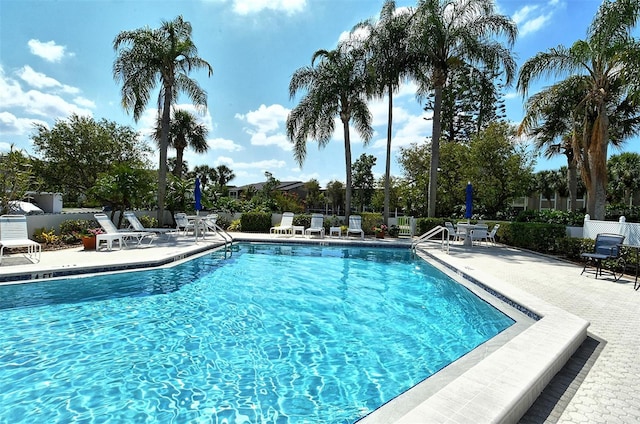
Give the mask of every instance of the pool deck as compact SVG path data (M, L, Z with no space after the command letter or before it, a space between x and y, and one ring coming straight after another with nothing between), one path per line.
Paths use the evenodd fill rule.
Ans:
M403 423L448 422L453 423L482 422L517 422L522 413L518 398L529 406L542 389L540 381L551 382L519 421L523 423L627 423L640 421L640 362L637 357L640 347L640 337L635 333L640 326L640 292L633 291L633 279L627 275L617 282L606 278L596 279L591 275L580 275L580 266L541 255L499 245L467 247L452 243L449 253L443 252L437 243L426 243L423 252L445 266L456 269L458 275L467 274L542 316L540 320L458 378L443 386L441 390L425 399L412 399L410 407L400 405L402 397L366 417L362 423L398 422ZM180 237L165 240L158 238L151 246L109 251L85 251L80 247L42 253L41 262L33 264L17 253L4 258L0 264L0 281L10 282L26 278L46 278L86 272L106 271L124 267L130 269L148 266L165 266L201 253L221 244L221 239L211 236L194 244L193 238ZM231 233L236 240L317 243L319 239L236 233ZM409 240L367 238L365 244L409 246ZM327 244L362 243L358 238L332 239L327 237L321 241ZM551 375L540 375L537 367L546 364L553 370ZM576 350L576 342L578 351L570 358L558 358L559 352ZM507 370L521 373L505 382L501 379ZM566 340L548 340L549 334L566 333ZM560 361L564 364L569 359L554 378L554 364ZM588 337L583 343L581 338L588 324ZM537 352L550 352L548 357ZM496 366L505 372L496 373Z

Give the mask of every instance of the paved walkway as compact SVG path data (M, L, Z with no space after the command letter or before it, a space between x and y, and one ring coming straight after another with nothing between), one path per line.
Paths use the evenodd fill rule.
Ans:
M441 253L437 255L470 271L474 269L503 280L546 301L590 322L589 337L570 361L521 421L527 423L631 423L640 422L640 338L636 332L640 327L640 293L633 290L633 277L626 276L617 282L610 279L596 279L591 275L580 275L582 267L547 257L502 246L465 248L455 245L448 255Z
M640 292L633 291L633 280L628 276L617 282L580 275L581 267L539 255L501 246L491 247L466 247L452 246L450 253L446 254L434 247L430 252L442 259L469 272L476 270L504 281L550 303L591 322L589 332L590 336L567 366L558 375L520 422L527 423L629 423L640 422L640 360L636 357L640 351L640 338L636 333L640 326ZM90 266L106 266L112 263L141 263L167 260L176 255L187 256L221 242L212 238L195 244L192 240L183 239L149 248L107 252L83 252L81 247L55 252L43 252L40 264L29 264L14 255L0 263L0 277L19 272L47 272L53 269L69 269ZM241 234L233 234L241 239ZM333 241L343 243L343 239Z

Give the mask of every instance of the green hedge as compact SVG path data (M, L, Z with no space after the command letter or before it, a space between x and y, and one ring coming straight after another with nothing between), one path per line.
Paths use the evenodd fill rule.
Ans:
M566 238L566 226L561 224L552 224L525 222L511 222L502 224L499 230L501 242L513 246L527 249L544 253L558 254L561 250L561 244L560 240Z
M268 233L272 226L271 219L271 213L261 212L247 212L243 213L240 219L240 225L243 232L249 232Z

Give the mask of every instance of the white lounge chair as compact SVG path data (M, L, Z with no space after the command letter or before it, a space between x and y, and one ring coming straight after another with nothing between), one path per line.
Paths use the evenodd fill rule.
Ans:
M93 215L95 218L105 232L101 234L96 235L96 250L99 250L102 242L105 242L107 250L112 250L113 242L117 242L120 250L123 246L127 246L127 240L135 240L138 247L145 238L149 238L149 244L151 244L155 238L155 234L147 232L139 231L119 230L107 215L101 213Z
M452 241L458 241L459 239L457 232L455 228L452 223L453 222L445 222L445 227L448 231L449 240Z
M288 234L293 235L293 223L294 213L290 212L284 212L279 225L274 227L270 227L270 234Z
M16 248L27 247L26 257L33 262L39 262L41 253L41 244L29 239L28 234L26 215L2 215L0 218L0 263L1 263L5 248Z
M311 220L310 227L305 230L305 235L310 236L313 234L319 234L320 238L324 238L325 230L323 222L324 218L322 214L312 214Z
M166 236L177 233L177 230L172 228L145 228L133 211L126 211L123 215L125 219L129 222L130 229L139 232L148 232L158 234L166 235Z
M360 234L362 240L364 240L364 231L362 228L362 220L361 216L357 215L353 215L349 217L349 226L347 230L347 238L352 233L356 234Z

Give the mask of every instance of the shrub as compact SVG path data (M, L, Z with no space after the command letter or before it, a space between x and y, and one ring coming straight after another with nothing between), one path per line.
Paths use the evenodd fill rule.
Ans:
M373 227L379 227L383 222L383 218L381 213L367 212L363 212L358 214L352 214L355 215L360 215L362 218L362 228L366 234L370 235L374 234Z
M294 214L293 225L296 226L303 226L306 228L310 227L311 221L311 215L309 214L296 214L295 216Z
M444 220L441 218L419 218L416 223L416 231L417 235L421 235L440 225L440 226L444 226Z
M246 212L248 213L243 213L240 219L241 221L241 227L243 232L257 232L268 233L271 227L271 213L263 212Z
M100 228L99 224L96 220L92 219L90 220L81 219L77 220L66 220L60 223L60 237L64 242L68 244L72 244L76 243L78 239L77 235L88 231L89 229Z
M533 222L515 222L502 224L500 230L502 242L514 246L544 253L556 253L560 252L560 240L566 237L566 226L562 224L549 224Z
M144 227L147 228L157 228L158 226L158 220L155 218L148 215L143 215L139 217L139 220Z
M228 232L229 231L239 232L242 231L241 223L241 219L236 219L231 222L227 228Z
M58 244L61 240L61 238L55 234L55 229L48 230L44 228L39 228L35 230L33 236L35 241L45 244Z
M233 223L229 221L227 217L219 215L216 221L216 224L220 227L225 230L229 229L232 224ZM239 225L240 220L237 220Z

